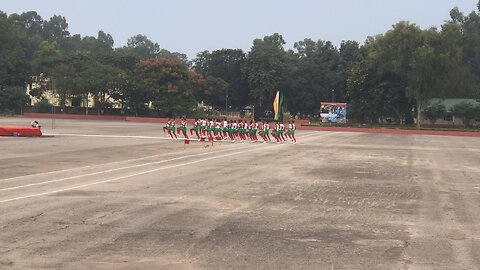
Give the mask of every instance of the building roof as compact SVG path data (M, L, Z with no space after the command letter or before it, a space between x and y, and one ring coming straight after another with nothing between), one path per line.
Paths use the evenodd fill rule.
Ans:
M471 104L475 106L479 106L480 104L480 102L476 101L475 99L459 98L449 98L445 99L439 98L433 98L428 102L428 106L434 105L439 103L444 105L446 107L447 111L451 111L455 105L459 104L463 102Z

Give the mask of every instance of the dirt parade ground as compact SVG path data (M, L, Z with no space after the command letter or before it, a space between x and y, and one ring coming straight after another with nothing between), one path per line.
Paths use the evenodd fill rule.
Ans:
M297 131L298 144L286 143L218 142L214 143L192 142L188 145L170 139L162 133L162 124L112 121L57 120L41 119L44 136L39 138L0 137L0 269L313 269L480 269L480 138L394 134L303 131ZM32 118L0 118L0 125L29 125Z

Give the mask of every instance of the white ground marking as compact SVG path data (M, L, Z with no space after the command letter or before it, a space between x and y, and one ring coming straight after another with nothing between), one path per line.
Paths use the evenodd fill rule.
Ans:
M176 165L168 166L164 167L136 173L118 177L86 184L67 188L52 191L24 196L9 199L5 200L1 200L0 203L3 203L23 199L35 197L52 194L65 191L76 189L104 183L115 181L128 178L137 176L168 169L180 167L198 163L219 158L246 153L251 151L255 151L261 148L255 148L249 150L241 151L213 157L203 159Z
M6 181L10 181L19 179L27 177L35 177L47 175L57 173L93 168L99 167L107 165L111 165L140 160L158 157L172 155L176 153L174 152L170 153L156 155L153 155L139 158L123 160L114 162L110 162L101 164L91 165L60 170L33 174L18 176L4 179L0 179L0 182ZM94 136L98 137L100 136L111 137L117 135L100 135L78 134L63 134L63 136ZM170 138L153 137L137 136L126 136L126 138L135 138L140 137L147 138L162 139L173 140ZM312 136L318 134L317 130L312 132L314 133L310 134L301 136L297 136L297 139L300 139ZM228 151L226 150L222 150L218 151L215 151L216 153L221 152ZM49 134L52 135L59 135L57 134ZM332 134L330 133L324 133L327 134Z
M219 156L212 157L185 163L163 167L136 173L104 180L86 184L76 186L67 188L61 189L40 193L29 195L12 198L4 200L0 200L0 203L4 203L18 200L25 199L47 195L53 194L65 191L77 189L90 186L119 180L137 176L168 169L180 167L198 163L210 160L241 154L253 151L261 150L262 148L255 147L244 147L247 148L254 148L248 150L231 153ZM302 137L310 137L317 134L310 134ZM280 144L283 145L289 145L287 144Z
M128 166L116 168L98 172L79 175L63 178L52 180L40 182L24 185L0 189L0 192L5 191L13 190L23 188L40 185L51 183L60 182L84 177L88 176L92 176L106 173L135 168L152 165L160 164L164 163L183 159L211 154L211 152L203 153L185 156L169 159L159 161L151 162L140 164ZM216 152L216 153L221 152L225 152L226 150ZM244 148L249 148L248 146Z
M112 138L124 138L145 139L149 139L168 140L172 140L172 138L168 137L147 136L126 135L111 135L91 134L79 134L59 133L46 133L45 136L62 136L83 137L91 137ZM188 140L191 141L200 141L200 139L191 138L187 139L179 137L175 140L182 141ZM215 141L225 141L223 140L212 140Z
M128 166L117 168L106 170L99 172L85 174L79 175L63 178L46 181L29 184L11 187L0 189L0 192L4 191L8 191L18 189L46 184L58 182L68 181L69 180L76 179L88 176L92 176L111 172L128 169L135 168L152 165L160 164L168 162L173 161L184 159L192 157L207 155L213 152L209 152L207 153L203 153L191 155L183 156L175 158L158 161ZM214 152L219 153L225 152L230 150L228 149L224 150ZM253 146L248 147L243 147L239 150L244 149L252 148ZM303 137L308 137L307 135Z
M15 180L27 177L36 177L55 173L66 172L76 170L86 169L116 164L134 161L137 161L145 159L158 157L162 156L175 154L175 152L171 153L158 155L154 155L140 158L125 160L103 164L86 166L73 168L62 170L48 172L21 176L14 177L12 178L0 179L0 182L4 182L8 181ZM139 165L131 166L131 167L144 166L153 164L158 163L162 163L168 161L172 161L177 159L181 159L191 157L205 155L212 153L219 153L229 151L229 148L224 150L220 150L212 152L203 153L191 155L184 156L167 160L161 161L152 162ZM113 169L108 171L103 171L106 172L115 171L116 169ZM129 167L123 167L118 169L124 169ZM98 173L94 173L93 176ZM82 176L87 176L86 174ZM76 177L71 177L74 178Z

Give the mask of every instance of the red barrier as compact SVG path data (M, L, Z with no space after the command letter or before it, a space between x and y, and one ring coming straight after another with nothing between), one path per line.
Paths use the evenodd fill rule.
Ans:
M303 130L327 131L348 132L356 132L375 133L398 134L406 134L429 135L456 136L475 137L480 137L480 132L458 131L452 131L430 130L420 130L398 129L376 128L367 128L345 127L334 127L312 126L298 126L298 129Z
M0 126L0 136L16 136L29 137L42 136L42 131L38 128L29 127L13 126Z

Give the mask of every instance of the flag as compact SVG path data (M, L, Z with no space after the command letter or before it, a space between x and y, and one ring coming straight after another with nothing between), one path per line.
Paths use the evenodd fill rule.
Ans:
M274 114L274 120L276 121L280 121L282 118L282 108L283 96L281 92L279 91L276 92L275 98L273 102Z

